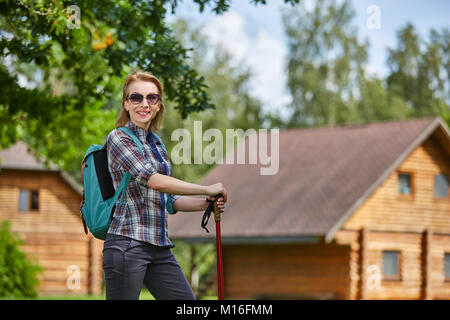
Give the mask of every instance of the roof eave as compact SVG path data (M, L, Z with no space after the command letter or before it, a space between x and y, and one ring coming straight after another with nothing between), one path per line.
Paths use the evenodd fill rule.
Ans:
M67 173L58 169L51 168L47 169L43 168L24 167L18 166L5 165L1 167L1 169L14 170L32 171L53 172L58 173L63 180L80 196L82 196L82 187Z
M235 236L237 237L221 237L221 243L226 245L245 244L315 244L319 243L323 236L313 235L305 235L303 236L269 236L247 237ZM210 243L215 241L215 238L211 237L171 237L175 240L180 240L189 243Z
M389 177L408 156L409 154L421 144L439 127L443 128L450 140L450 132L443 121L437 116L430 124L409 146L375 182L354 204L337 222L325 235L325 243L329 243L333 241L334 237L337 232L342 226L378 187L385 179Z
M59 171L59 173L62 179L72 187L74 191L76 191L78 195L82 196L82 188L69 174L64 171Z

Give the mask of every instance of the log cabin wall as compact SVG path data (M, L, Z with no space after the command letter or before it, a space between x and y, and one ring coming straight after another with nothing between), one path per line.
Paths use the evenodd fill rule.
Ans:
M336 234L335 239L338 244L349 244L351 248L350 279L350 299L450 299L450 282L444 277L444 254L450 252L450 198L435 198L434 193L434 176L441 173L450 174L450 160L432 136L413 151L399 167L387 178L349 219ZM384 281L381 273L380 287L371 285L377 275L369 272L379 269L382 274L383 263L381 254L388 250L400 251L400 279ZM398 194L398 176L400 172L412 173L412 194L407 196Z
M431 279L430 284L430 299L437 299L450 300L450 279L445 277L444 263L443 258L445 253L450 254L450 235L446 234L433 234L431 242L431 259L430 263L431 265L429 269Z
M349 294L350 276L349 272L350 246L345 246L321 244L294 244L272 245L223 245L225 296L229 299L262 299L267 298L276 299L280 298L289 299L346 299Z
M61 293L82 294L100 294L102 281L101 250L102 242L84 234L83 228L79 215L80 195L71 188L61 177L57 172L45 171L17 170L9 170L5 169L0 172L0 220L10 220L12 231L17 232L24 242L23 250L30 256L36 259L44 270L40 277L40 285L38 289L40 294L57 294ZM37 190L39 195L39 211L19 211L19 193L21 189ZM76 279L78 271L80 276L79 286Z

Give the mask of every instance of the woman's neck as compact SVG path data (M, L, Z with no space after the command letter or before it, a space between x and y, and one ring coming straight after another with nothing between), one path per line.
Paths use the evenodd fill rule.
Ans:
M149 131L149 128L151 121L147 123L140 123L134 122L134 121L130 119L131 123L132 121L134 125L140 128L146 130L144 131Z

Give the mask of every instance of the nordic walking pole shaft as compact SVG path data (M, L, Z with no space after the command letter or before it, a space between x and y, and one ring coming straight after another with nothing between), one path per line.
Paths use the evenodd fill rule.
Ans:
M219 208L217 207L217 203L215 200L214 205L214 211L216 226L216 237L217 259L217 276L218 284L217 282L218 290L218 300L224 300L223 283L223 270L222 257L221 234L220 228L221 214Z

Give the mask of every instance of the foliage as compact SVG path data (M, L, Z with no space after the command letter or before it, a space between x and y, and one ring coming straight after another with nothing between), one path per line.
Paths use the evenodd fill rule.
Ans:
M185 63L186 50L179 45L163 22L165 10L158 1L149 7L143 0L132 5L127 1L85 1L78 3L82 15L79 29L67 28L68 19L65 8L72 4L67 1L9 1L0 3L0 53L2 57L0 67L0 102L0 144L5 147L19 139L24 139L35 152L54 162L60 167L72 173L78 172L83 155L81 150L86 150L91 143L99 143L113 127L119 105L111 103L117 102L120 91L118 84L128 72L135 68L150 70L156 75L162 78L168 97L175 101L176 106L184 117L194 110L203 110L213 107L206 92L203 79ZM25 86L18 81L18 75L29 76ZM30 68L35 72L21 72Z
M211 292L212 280L214 277L216 270L216 252L215 247L212 243L204 244L196 244L179 241L175 241L175 247L173 250L175 256L191 285L196 296L200 298L206 295L213 295L218 294L215 292ZM197 274L197 279L195 279L195 274Z
M431 29L429 42L423 41L410 23L398 32L398 48L389 50L388 65L391 73L384 79L379 79L365 72L369 42L360 43L357 36L357 29L352 24L354 13L349 1L318 0L310 11L304 5L292 10L284 11L283 18L289 45L288 64L288 85L293 101L290 107L292 115L286 127L330 125L341 125L351 123L362 123L412 118L428 116L446 116L450 111L450 98L448 89L450 85L450 31L444 28L441 33Z
M120 101L119 97L121 80L133 67L149 70L163 79L167 97L184 120L190 112L213 108L203 78L186 63L187 50L180 45L164 22L168 4L175 11L177 0L156 2L138 1L132 4L128 1L101 1L77 3L82 13L80 29L71 29L67 27L68 20L66 8L71 4L67 1L3 1L0 5L1 36L0 47L2 58L0 66L0 128L0 147L6 147L19 139L24 139L36 153L44 156L79 179L80 150L85 150L91 143L99 143L112 128ZM212 5L215 12L220 13L228 9L229 1L196 1L202 12L207 4ZM16 75L28 76L28 82L37 88L23 88ZM265 1L253 1L257 4ZM40 75L36 81L36 74Z
M42 268L36 263L30 260L24 252L19 248L23 243L18 236L10 231L10 223L5 221L0 224L0 297L33 298L37 296L36 288L38 284L38 273L42 271Z
M450 112L448 113L447 114L443 116L444 121L446 122L448 127L450 128Z
M265 118L262 112L262 103L250 94L249 85L251 74L248 70L240 65L233 65L231 61L231 55L222 48L208 46L208 39L201 31L201 26L195 26L180 17L173 26L174 33L179 42L185 47L195 48L188 60L192 68L196 69L204 78L213 103L217 109L191 114L188 119L182 119L180 115L176 113L171 102L167 103L168 111L165 117L161 134L170 155L175 145L180 142L171 140L171 133L178 128L185 128L190 132L192 149L195 144L200 144L204 147L211 142L203 141L202 137L194 137L194 121L201 121L203 132L211 128L219 129L225 139L227 129L233 128L246 130L250 128L259 128L263 126ZM174 176L181 179L198 183L205 174L212 168L214 164L194 164L193 153L191 153L191 164L178 164L172 163L174 171ZM210 59L204 58L209 54ZM226 150L222 150L224 155Z
M288 69L288 86L292 95L293 103L291 107L293 113L288 127L312 125L342 124L348 121L355 121L357 91L355 90L364 79L364 64L367 59L368 43L360 44L357 35L356 28L350 25L350 21L354 17L354 13L348 1L343 1L340 5L332 0L317 0L312 10L306 10L304 3L295 10L284 11L283 18L289 46Z
M92 143L99 143L112 128L120 105L120 86L124 76L134 69L149 70L162 79L167 100L171 101L173 108L185 120L190 113L214 109L203 77L187 63L188 50L181 46L165 22L168 11L174 12L178 4L178 0L142 1L114 0L86 1L0 0L0 148L5 148L20 139L27 141L34 153L43 156L79 179L79 167L83 156L82 152ZM232 1L216 0L194 0L201 12L208 7L218 14L225 12ZM69 10L70 5L77 5L81 13L78 29L76 12ZM266 0L252 0L254 4L265 4ZM286 3L295 3L299 0L285 0Z
M449 51L450 45L450 29L443 29L441 33L432 29L429 36L429 41L422 40L412 24L407 24L404 28L400 29L397 35L398 42L396 49L389 49L388 65L391 72L387 78L388 90L392 94L403 98L410 108L413 116L418 117L437 115L445 115L450 109L450 55Z

